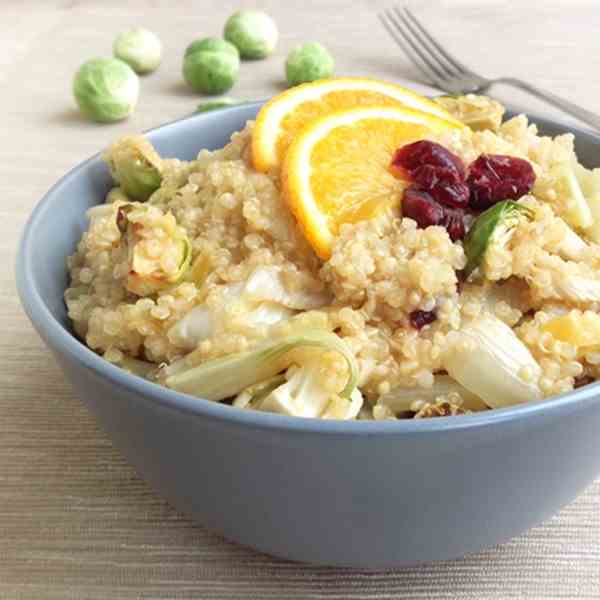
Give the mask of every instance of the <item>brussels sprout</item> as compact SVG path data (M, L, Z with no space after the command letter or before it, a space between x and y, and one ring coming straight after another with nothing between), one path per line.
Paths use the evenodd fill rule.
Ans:
M241 102L229 97L222 97L222 98L202 103L197 107L196 112L207 112L241 104Z
M183 67L183 75L186 81L194 90L208 94L218 94L226 92L233 86L237 79L239 71L239 56L236 48L228 42L214 38L207 38L202 40L198 40L189 45L185 53Z
M450 95L439 96L432 100L444 108L450 115L457 119L475 131L479 131L489 129L495 131L500 127L505 110L503 106L498 102L486 96L471 94L454 96Z
M291 86L307 82L311 82L319 79L332 77L334 69L334 60L325 47L318 43L314 42L309 42L297 47L290 52L285 63L286 75L287 82Z
M218 38L201 38L190 43L186 48L184 55L186 57L199 51L222 52L228 53L235 57L239 58L239 53L236 47L228 41Z
M158 208L144 204L127 204L119 207L116 215L117 225L122 232L127 251L127 274L125 286L128 291L138 296L148 296L180 282L184 277L190 265L192 254L192 245L184 229L177 225L172 213L163 214Z
M231 15L224 26L224 38L236 46L242 58L251 59L263 59L272 53L277 43L278 37L278 31L275 23L271 17L263 12L252 10L242 10Z
M504 244L510 239L515 228L523 217L528 218L532 217L532 211L527 207L510 200L506 200L495 204L479 215L472 224L464 240L463 244L467 262L464 273L468 276L479 266L490 244L494 242Z
M84 63L76 73L73 83L73 94L82 114L94 121L103 122L115 122L123 119L132 113L137 103L139 92L139 79L131 67L122 61L114 58L94 58Z
M160 187L162 180L162 160L150 142L141 135L123 137L112 144L103 157L109 166L113 179L119 184L122 191L132 200L143 201L147 200L154 191Z
M149 73L157 69L161 61L162 47L160 40L153 32L143 28L133 28L123 32L117 36L113 45L113 52L115 57L125 62L139 74L144 74Z
M105 200L105 204L113 204L117 202L126 203L131 200L124 192L120 186L116 186L111 189L108 193Z

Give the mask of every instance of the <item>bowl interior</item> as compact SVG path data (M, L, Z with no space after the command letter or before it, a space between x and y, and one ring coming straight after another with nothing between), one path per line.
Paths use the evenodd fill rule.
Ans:
M61 179L36 206L25 228L17 261L17 283L24 308L43 338L49 317L61 326L63 331L72 334L63 299L63 293L67 286L66 257L73 253L79 239L87 227L86 210L102 202L112 183L110 175L100 156L96 155L78 166ZM151 130L147 135L162 156L189 160L195 158L201 149L217 149L226 144L232 133L243 128L247 120L255 117L262 103L257 102L190 117ZM576 135L576 149L582 163L589 167L598 166L600 162L600 137L581 130L569 129L555 122L532 116L531 120L537 124L541 133L552 136L570 131ZM84 345L78 341L79 353L86 354ZM164 391L167 396L175 393ZM272 416L260 415L268 419Z
M85 214L87 209L102 202L113 184L110 174L99 154L78 166L59 181L38 204L29 221L21 249L28 281L51 314L66 330L72 331L62 295L68 284L66 257L73 253L80 238L89 225ZM201 149L213 150L225 146L232 133L243 128L247 120L254 118L262 103L253 103L244 106L187 118L162 126L146 134L162 156L190 160L194 159Z

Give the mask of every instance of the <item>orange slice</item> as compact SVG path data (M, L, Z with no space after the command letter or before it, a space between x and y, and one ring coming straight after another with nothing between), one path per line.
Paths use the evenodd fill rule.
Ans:
M309 242L322 259L329 259L333 241L342 223L350 223L370 218L399 202L404 183L391 174L389 166L394 151L399 147L416 140L430 137L434 133L463 126L433 115L398 106L378 106L357 108L335 112L315 120L301 132L289 148L282 166L282 193Z
M261 172L280 166L288 147L302 129L316 119L334 111L365 106L403 106L434 115L459 124L441 106L418 94L396 84L365 78L347 78L325 79L297 86L274 97L263 106L257 117L252 139L252 158L254 167Z

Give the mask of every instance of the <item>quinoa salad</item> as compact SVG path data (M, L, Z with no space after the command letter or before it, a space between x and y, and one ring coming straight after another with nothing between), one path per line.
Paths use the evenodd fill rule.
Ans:
M64 296L75 334L102 357L128 371L184 393L238 407L302 417L338 419L399 419L457 415L548 398L600 378L600 228L600 170L588 170L578 163L571 134L543 138L523 114L504 121L504 107L485 96L440 97L435 104L453 126L432 128L389 150L382 178L397 200L372 204L357 216L332 219L326 239L305 212L316 202L295 199L293 161L259 171L254 153L260 117L235 134L222 150L202 150L191 163L160 156L143 136L122 137L104 153L115 183L103 203L88 210L89 225L68 263L70 282ZM307 147L295 140L287 154L297 156ZM399 120L400 109L381 109L383 117ZM322 202L318 216L322 218L329 204Z

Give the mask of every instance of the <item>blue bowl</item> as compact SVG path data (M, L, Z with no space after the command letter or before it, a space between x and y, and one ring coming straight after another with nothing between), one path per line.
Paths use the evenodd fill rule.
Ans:
M277 556L320 564L372 568L382 568L457 557L503 542L551 516L583 490L600 473L600 389L597 384L545 401L471 415L418 421L350 422L308 420L242 410L177 393L128 374L99 357L73 336L62 298L67 283L66 256L72 253L87 224L85 210L102 201L112 181L98 154L71 171L50 190L35 208L24 230L16 267L18 290L25 310L77 393L142 477L175 507L228 538ZM191 117L157 128L147 134L162 155L191 160L201 148L219 148L259 110L259 102ZM600 151L600 137L576 130L578 154L591 167ZM554 135L564 130L556 123L534 118L544 133Z

